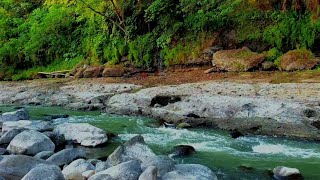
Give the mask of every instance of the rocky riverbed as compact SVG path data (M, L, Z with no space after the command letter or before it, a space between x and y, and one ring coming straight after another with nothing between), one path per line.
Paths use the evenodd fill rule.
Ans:
M319 104L320 96L320 83L291 83L283 84L224 82L211 81L196 83L151 87L146 87L139 85L124 83L98 83L89 79L78 82L65 80L61 81L49 81L18 83L1 83L0 90L0 103L5 104L30 105L61 106L72 109L83 110L99 110L110 113L133 115L141 115L155 118L163 120L172 126L203 127L209 127L223 129L233 131L239 131L243 134L258 134L274 136L283 136L295 138L301 138L313 140L320 140L320 108Z

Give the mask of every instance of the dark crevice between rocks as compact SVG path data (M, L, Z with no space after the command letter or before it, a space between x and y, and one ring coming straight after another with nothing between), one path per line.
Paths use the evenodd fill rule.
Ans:
M312 122L311 125L315 127L319 130L320 130L320 121L314 121L316 122Z
M169 104L175 103L180 101L183 99L179 96L155 96L151 101L150 107L155 107L155 105L166 106Z
M308 118L314 118L319 116L317 111L312 109L305 109L303 113L304 113L304 115Z

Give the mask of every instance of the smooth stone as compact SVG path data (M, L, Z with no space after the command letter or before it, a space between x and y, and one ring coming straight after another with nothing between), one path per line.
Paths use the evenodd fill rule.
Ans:
M107 174L100 174L98 175L94 175L89 178L89 180L117 180L113 178L109 175Z
M105 170L113 166L106 162L98 162L96 165L96 169L95 170L96 172L100 172Z
M24 108L20 109L16 111L3 113L0 117L0 122L12 121L25 120L29 120L29 115L28 111Z
M2 132L4 132L4 133L9 131L13 129L20 129L24 128L29 125L32 124L32 121L26 120L21 120L19 121L8 121L3 123L2 128Z
M45 151L53 151L55 150L55 146L54 144L48 137L37 131L32 130L28 130L21 133L14 137L7 148L7 151L13 154L18 154L35 155L40 152Z
M13 140L11 139L15 139L13 138L27 129L23 129L23 128L21 129L12 129L4 133L0 138L0 144L8 144Z
M54 129L54 133L58 134L62 134L64 135L66 140L71 140L83 146L90 146L94 147L101 144L104 144L108 139L106 132L99 128L93 126L87 123L80 123L74 124L70 123L67 123L59 125Z
M86 157L86 153L81 149L73 148L68 148L70 149L65 149L58 152L54 154L46 160L49 162L53 162L52 163L58 166L62 166L63 165L68 164L75 160L75 159L84 158Z
M282 166L279 166L273 169L274 177L274 178L278 180L282 180L291 179L300 180L304 179L299 170L295 168L291 168Z
M97 173L88 179L91 180L95 180L101 175L108 175L115 179L120 180L137 180L141 174L142 172L139 161L135 160L130 160L132 161L125 162L115 166L111 167L106 170Z
M150 166L155 166L157 169L157 176L161 176L168 172L173 171L175 168L175 164L173 160L170 157L166 156L156 156L151 158L150 158L142 162L141 166L142 170L144 170L148 168Z
M196 164L180 164L175 166L176 169L162 176L162 180L170 180L185 179L204 180L218 180L214 172L213 172L207 167L202 165Z
M134 137L124 144L119 146L108 158L107 161L110 164L115 165L132 160L138 160L142 162L146 161L147 160L156 156L156 155L148 146L145 142L143 137L140 135Z
M82 177L85 179L88 179L95 174L95 171L93 170L89 170L87 171L82 173Z
M52 151L43 151L38 153L33 157L39 158L45 160L47 159L55 153Z
M2 177L5 179L15 180L19 180L23 178L30 170L38 166L44 166L50 164L48 165L52 164L48 162L34 157L22 155L2 155L4 156L0 156L0 177Z
M62 174L60 169L58 166L52 165L47 165L43 166L43 165L34 168L27 173L22 179L23 180L64 180L63 174Z
M147 167L141 175L140 174L139 180L157 180L157 175L158 171L157 167L153 166L148 166L150 167Z
M66 180L70 180L75 179L80 180L84 180L84 176L83 178L82 173L83 173L90 170L94 170L95 168L92 164L83 159L77 159L71 163L62 170L62 174L63 174Z

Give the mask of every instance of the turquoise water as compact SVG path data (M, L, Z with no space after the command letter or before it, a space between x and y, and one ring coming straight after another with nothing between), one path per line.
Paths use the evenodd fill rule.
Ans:
M44 114L69 114L71 117L64 119L58 119L53 123L58 124L66 122L86 122L118 135L117 138L112 139L105 147L90 149L85 149L91 157L101 158L105 158L121 143L128 140L137 134L141 134L152 149L158 154L170 155L172 147L179 144L192 145L197 151L193 156L175 159L181 163L193 163L202 164L208 166L218 174L219 179L271 179L267 174L268 170L280 165L285 166L298 168L306 179L320 179L320 142L291 140L282 138L276 138L260 136L252 136L233 139L224 131L209 129L182 129L182 130L159 127L158 122L152 119L140 117L133 117L104 114L97 112L69 111L59 107L27 107L31 115L31 118L35 120L42 120ZM0 111L13 111L13 107L1 106ZM251 167L254 169L248 170L242 170L240 166Z

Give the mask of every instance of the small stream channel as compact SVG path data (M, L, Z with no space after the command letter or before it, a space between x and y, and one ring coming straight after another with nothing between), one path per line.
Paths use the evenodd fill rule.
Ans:
M102 147L85 149L91 158L105 158L121 143L128 140L139 133L144 137L147 144L158 154L169 155L173 146L178 144L191 145L195 148L197 152L189 157L177 158L176 161L180 163L195 163L205 165L209 167L216 172L219 179L241 179L245 180L264 179L270 179L267 171L279 165L298 168L306 179L320 179L320 142L292 140L283 138L255 136L242 137L238 139L232 139L227 132L218 130L208 129L175 129L159 127L156 120L140 117L133 117L105 114L98 112L68 111L60 107L39 107L29 106L27 108L31 116L31 120L42 120L44 114L69 114L70 118L57 119L53 122L56 124L67 122L75 123L86 122L110 132L117 134L118 138L113 138L106 146ZM14 106L0 106L0 111L4 112L13 111Z

